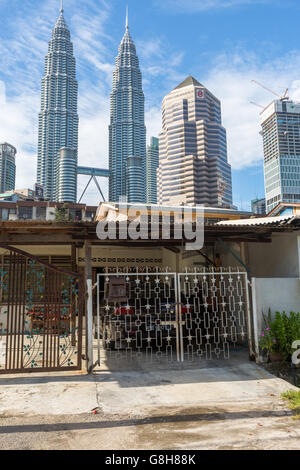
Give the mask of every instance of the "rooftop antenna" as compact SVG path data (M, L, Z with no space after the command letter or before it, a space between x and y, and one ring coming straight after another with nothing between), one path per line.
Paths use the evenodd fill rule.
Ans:
M64 12L63 1L64 0L61 0L61 5L60 12L63 13Z
M128 21L128 6L127 4L126 11L126 30L130 29L129 28Z

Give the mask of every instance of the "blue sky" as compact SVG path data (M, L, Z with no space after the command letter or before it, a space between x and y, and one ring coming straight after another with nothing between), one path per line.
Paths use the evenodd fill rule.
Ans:
M80 164L108 167L109 98L114 62L119 43L124 33L126 3L129 7L129 21L131 33L135 40L143 74L143 81L146 100L146 122L149 138L159 132L161 125L161 101L179 82L191 74L213 92L222 101L223 121L228 133L228 156L233 168L233 182L234 202L244 209L249 209L251 199L264 195L262 156L262 142L259 133L259 109L249 103L251 100L263 105L268 104L274 96L250 82L253 78L282 94L288 86L291 97L300 101L300 55L299 34L300 2L296 0L128 0L64 0L65 17L70 28L76 56L79 85L79 109L80 119L79 158ZM0 141L8 141L17 147L17 187L32 187L36 176L37 119L40 105L40 84L48 41L59 12L60 0L0 0ZM86 203L98 204L98 193L93 187L86 196ZM79 186L83 189L87 177L80 177ZM107 188L105 179L101 184Z

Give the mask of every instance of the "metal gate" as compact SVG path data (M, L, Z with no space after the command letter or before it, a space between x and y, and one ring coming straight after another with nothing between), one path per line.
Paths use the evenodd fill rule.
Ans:
M153 274L147 271L143 273L139 272L133 273L119 271L111 274L98 274L98 295L97 330L99 363L100 355L101 339L104 348L109 355L113 353L116 358L120 358L125 355L129 358L144 359L148 361L164 358L169 361L180 360L179 341L177 291L177 279L175 273L157 271ZM120 296L117 301L113 297L114 291Z
M247 273L237 270L220 268L218 271L214 269L200 272L196 270L191 273L187 272L178 275L178 289L180 293L180 339L181 361L187 360L204 359L208 360L220 358L229 359L231 349L246 345L249 341L249 348L251 352L251 322L249 304L249 297Z
M183 361L207 360L220 358L229 359L231 349L242 346L251 348L251 332L247 273L237 269L201 271L197 270L178 274L157 270L150 273L146 268L144 273L137 270L136 273L119 271L112 273L98 274L97 315L96 336L98 340L98 358L100 364L101 356L100 350L102 346L107 356L119 359L124 358L151 361L160 359Z
M83 293L84 285L81 276L50 265L20 250L10 247L1 247L6 249L5 254L1 256L0 273L0 374L26 372L81 370L82 330L82 317L84 297Z

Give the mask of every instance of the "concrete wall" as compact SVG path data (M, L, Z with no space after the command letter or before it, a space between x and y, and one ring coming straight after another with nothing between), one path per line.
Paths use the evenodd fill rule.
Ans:
M273 278L299 278L300 276L299 263L300 237L294 232L290 233L283 233L273 234L272 239L272 243L248 243L248 262L253 277Z
M252 291L253 317L255 342L255 346L257 357L259 356L258 351L258 344L264 325L263 314L267 315L270 308L273 317L277 311L289 313L293 311L298 313L300 310L300 279L296 278L252 278Z

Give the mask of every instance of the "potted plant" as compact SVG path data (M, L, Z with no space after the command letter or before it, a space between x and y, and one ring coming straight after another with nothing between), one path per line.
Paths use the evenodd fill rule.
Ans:
M261 335L260 342L260 346L262 350L267 352L267 356L269 361L274 362L279 362L283 360L283 356L282 355L278 349L278 344L274 334L271 328L270 327L266 327L263 331Z

